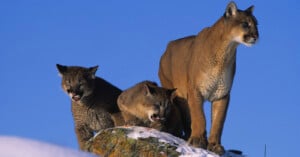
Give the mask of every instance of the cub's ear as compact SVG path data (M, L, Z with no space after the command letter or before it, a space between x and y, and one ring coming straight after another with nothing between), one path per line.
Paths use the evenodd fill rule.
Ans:
M150 96L154 94L155 92L155 88L150 85L146 84L144 84L144 92L146 96Z
M226 18L232 17L236 16L238 9L237 11L237 7L235 3L236 2L231 1L231 3L230 1L226 8L224 16Z
M254 10L254 6L253 5L251 6L245 10L247 12L252 14Z
M96 72L98 68L98 65L96 65L96 66L88 68L88 70L91 75L92 79L95 79L96 77Z
M174 100L176 96L176 92L174 92L178 89L176 88L172 89L169 89L167 92L168 96L170 96L170 99L173 103L173 99Z
M59 72L59 75L62 77L67 71L68 67L63 65L57 64L56 65L56 66Z

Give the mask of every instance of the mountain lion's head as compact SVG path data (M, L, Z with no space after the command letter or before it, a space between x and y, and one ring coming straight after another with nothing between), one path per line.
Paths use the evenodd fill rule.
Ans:
M228 24L232 31L230 34L232 35L233 40L239 43L243 44L247 46L251 46L256 43L259 37L257 25L258 25L256 18L253 15L254 6L250 6L248 9L244 10L239 10L234 2L230 2L227 6L225 13L224 12L225 23Z
M143 109L145 116L147 116L149 121L154 122L164 122L169 115L170 113L172 103L175 96L175 92L173 92L177 89L167 89L160 87L159 87L155 84L150 84L150 83L144 85L144 89L141 94L143 95L143 97L141 101L140 99L140 104Z
M96 66L88 68L76 66L66 66L58 64L57 63L57 68L62 78L62 82L61 84L64 91L69 95L72 100L76 102L82 100L85 96L89 96L93 92L95 83L95 78L96 78L95 74L97 70L98 66Z

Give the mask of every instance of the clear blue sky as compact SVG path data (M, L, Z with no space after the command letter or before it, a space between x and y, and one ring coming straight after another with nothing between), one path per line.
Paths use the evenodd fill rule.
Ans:
M90 66L99 65L97 75L112 83L120 88L125 89L143 80L159 81L157 73L159 60L165 49L168 41L198 33L202 28L212 25L224 12L228 1L152 1L142 2L137 0L133 1L111 1L107 2L96 0L83 1L73 0L54 0L50 1L30 0L22 1L10 0L0 2L0 99L0 134L21 136L75 148L77 145L71 113L69 97L62 90L60 86L60 80L55 64ZM236 0L238 8L245 9L251 5L255 5L254 14L257 18L259 23L260 40L256 45L250 48L242 45L238 46L237 63L237 70L232 90L232 97L223 134L222 141L226 149L239 149L249 156L254 157L263 156L265 143L267 147L267 157L274 157L288 156L292 154L298 154L300 137L300 104L299 100L300 82L300 2L296 0L276 1L247 1ZM210 106L206 103L207 113Z

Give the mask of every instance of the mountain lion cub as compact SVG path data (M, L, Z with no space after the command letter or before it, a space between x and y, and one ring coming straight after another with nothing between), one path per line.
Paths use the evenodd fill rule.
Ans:
M208 149L218 154L224 154L224 149L221 143L221 137L224 124L230 96L230 91L232 86L236 65L236 50L238 45L241 44L248 46L254 45L259 37L256 18L252 15L254 7L252 6L245 10L239 10L234 2L230 2L227 7L223 16L214 24L210 27L204 28L197 36L191 36L172 41L168 44L167 48L160 61L159 76L163 87L168 88L177 88L176 93L179 97L186 99L189 107L191 119L191 135L188 141L192 145ZM208 140L206 136L206 122L203 108L203 104L206 99L212 103L212 110L211 117L212 123Z
M117 99L119 95L122 91L108 82L101 78L95 76L98 66L88 68L76 66L65 66L57 64L57 68L59 72L62 77L62 87L65 92L69 95L72 101L72 112L75 124L75 130L80 148L80 149L85 150L85 144L92 136L93 138L94 133L102 129L113 127L117 125L123 125L124 121L117 105Z
M154 128L158 130L167 132L184 139L184 128L182 111L180 110L178 105L174 104L174 93L175 89L169 89L158 87L155 82L147 81L143 81L128 89L121 93L118 99L118 104L124 118L126 124L131 125L142 126Z

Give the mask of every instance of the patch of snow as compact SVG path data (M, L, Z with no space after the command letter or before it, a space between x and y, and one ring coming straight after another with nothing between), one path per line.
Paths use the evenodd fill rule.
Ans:
M161 132L155 129L142 127L133 126L131 127L125 127L128 129L132 130L127 136L130 138L136 139L141 138L145 138L154 137L159 139L159 142L167 143L169 144L177 147L176 152L177 150L180 154L181 153L180 157L218 157L220 156L214 153L203 149L190 146L189 146L187 142L168 133ZM233 153L227 151L222 157L245 157L242 155L237 155Z
M50 144L43 142L32 140L18 137L8 136L0 136L0 157L97 157L97 156L90 153L80 151L69 148L58 146L59 145Z

